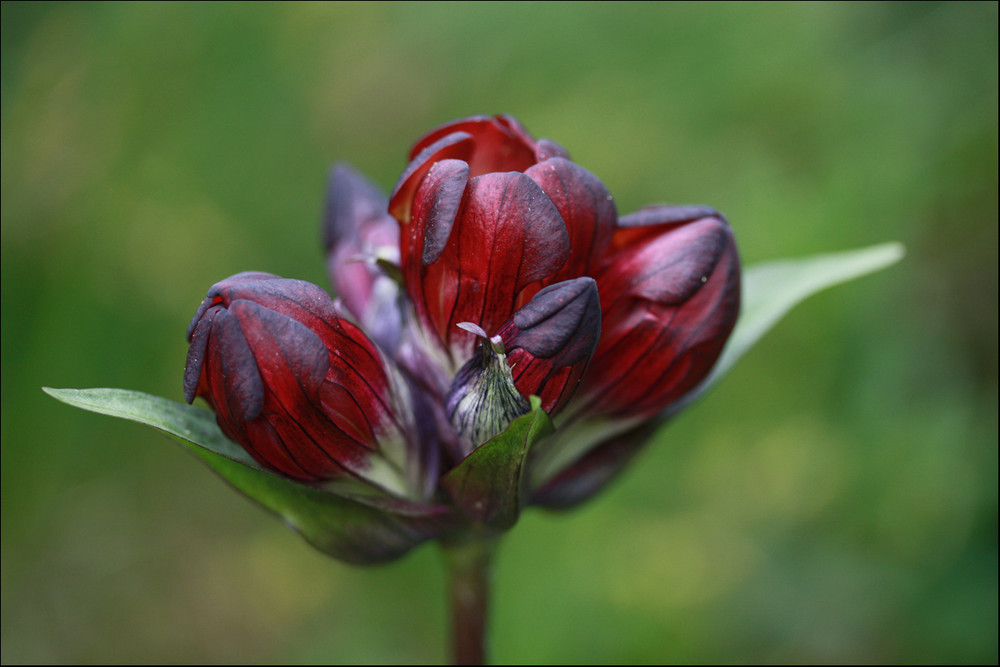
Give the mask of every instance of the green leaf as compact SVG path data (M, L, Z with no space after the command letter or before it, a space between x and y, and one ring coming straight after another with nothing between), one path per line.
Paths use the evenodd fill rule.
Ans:
M190 449L236 489L279 516L316 548L340 560L355 564L373 564L391 561L403 555L412 548L447 529L450 524L447 508L428 505L422 515L404 515L389 512L279 477L270 473L255 470L218 456L207 450L191 446Z
M443 477L442 484L462 511L472 520L503 531L513 526L517 521L525 493L524 466L529 450L533 444L553 431L553 427L537 396L532 396L530 412L513 421L505 431L480 446Z
M849 281L895 264L904 256L904 247L898 243L887 243L857 250L812 256L793 260L782 260L753 266L743 271L742 312L728 343L713 371L697 392L699 394L722 378L745 353L754 345L790 310L808 297L827 288Z
M337 559L356 564L369 564L389 561L402 555L414 546L446 530L452 522L449 510L441 506L410 503L369 492L357 495L320 490L265 471L237 444L225 437L211 412L140 392L117 389L62 389L42 388L46 393L63 402L90 411L131 420L154 427L170 436L199 458L236 489L280 517L315 547Z
M64 403L93 412L126 419L150 426L189 443L195 444L219 455L261 471L261 466L239 445L226 437L217 424L214 413L210 411L140 392L121 389L104 388L86 389L59 389L43 387L43 391Z

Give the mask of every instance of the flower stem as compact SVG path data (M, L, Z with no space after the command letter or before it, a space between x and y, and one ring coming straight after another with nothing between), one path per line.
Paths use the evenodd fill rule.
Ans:
M450 599L452 611L452 635L453 665L485 665L487 624L490 586L492 575L492 557L498 542L498 534L479 529L473 529L457 538L443 543L450 581Z

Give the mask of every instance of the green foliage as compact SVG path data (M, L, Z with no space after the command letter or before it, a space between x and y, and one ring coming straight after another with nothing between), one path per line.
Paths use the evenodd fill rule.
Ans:
M868 248L809 257L775 261L746 268L743 277L743 299L740 317L723 354L704 385L705 389L717 383L754 344L797 304L820 291L892 265L902 259L904 251L899 243L888 243Z
M440 530L445 524L448 512L445 508L421 508L353 488L317 490L264 471L243 449L225 437L211 412L138 392L116 389L88 389L82 390L45 388L46 393L66 403L86 410L139 422L169 434L237 490L277 515L319 550L343 561L356 564L380 563L395 559Z
M539 398L532 396L531 411L512 422L505 431L480 446L444 477L442 483L462 510L472 519L494 528L504 530L512 527L518 518L525 497L524 469L530 449L539 440L552 432L552 424L543 410Z

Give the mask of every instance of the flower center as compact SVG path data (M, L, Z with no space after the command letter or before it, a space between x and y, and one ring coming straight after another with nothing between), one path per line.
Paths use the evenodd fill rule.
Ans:
M515 386L500 336L489 338L481 328L473 324L463 323L460 327L479 336L483 341L470 360L458 371L446 398L446 409L449 418L469 452L504 431L512 421L530 410L530 405Z

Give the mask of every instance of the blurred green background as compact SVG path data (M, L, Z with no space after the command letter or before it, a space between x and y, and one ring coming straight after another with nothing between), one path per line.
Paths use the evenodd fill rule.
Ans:
M513 113L537 136L556 139L609 186L622 213L655 201L709 203L729 215L746 264L899 240L909 249L903 264L815 297L791 313L714 393L674 421L613 489L572 514L528 513L506 540L499 557L493 624L494 659L507 663L806 662L997 662L997 4L354 3L74 4L2 4L2 662L436 662L445 659L444 581L439 553L430 545L389 566L363 570L326 559L167 440L139 426L71 409L43 395L39 387L124 387L180 399L187 321L212 282L250 268L326 284L318 227L326 172L333 160L347 160L390 189L413 139L440 122L475 113Z

